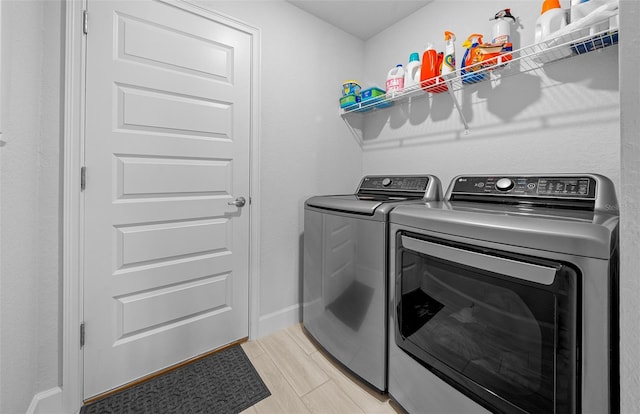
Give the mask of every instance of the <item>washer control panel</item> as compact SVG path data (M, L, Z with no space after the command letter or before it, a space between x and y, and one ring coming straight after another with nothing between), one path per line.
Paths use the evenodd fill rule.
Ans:
M360 185L358 192L375 190L373 191L387 191L392 192L396 191L407 192L417 192L424 193L427 187L429 181L429 177L423 176L365 176Z
M460 194L490 196L502 196L543 197L564 198L595 199L596 183L592 177L546 176L461 176L456 179L450 194Z

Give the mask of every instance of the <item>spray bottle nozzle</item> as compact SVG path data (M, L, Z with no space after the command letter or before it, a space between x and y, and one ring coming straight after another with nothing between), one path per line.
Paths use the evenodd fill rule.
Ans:
M508 8L506 9L504 9L495 14L493 18L489 19L492 20L496 20L502 18L510 18L515 21L516 20L514 16L512 14L511 16L510 9Z

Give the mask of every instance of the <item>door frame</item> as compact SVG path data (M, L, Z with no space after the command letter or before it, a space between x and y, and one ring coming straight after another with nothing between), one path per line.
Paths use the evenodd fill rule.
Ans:
M64 132L62 214L62 324L61 328L62 356L61 366L62 412L77 413L83 402L83 352L80 346L80 325L83 319L84 196L81 191L80 184L81 167L84 163L85 137L84 133L85 113L85 77L86 37L83 32L83 13L87 8L87 0L64 0L65 5L64 90ZM259 254L260 250L260 114L261 33L260 29L239 20L193 3L189 0L156 0L169 5L217 21L251 36L251 86L249 161L250 166L249 223L250 229L249 252L249 338L254 339L258 335L260 286ZM90 14L87 24L90 31Z

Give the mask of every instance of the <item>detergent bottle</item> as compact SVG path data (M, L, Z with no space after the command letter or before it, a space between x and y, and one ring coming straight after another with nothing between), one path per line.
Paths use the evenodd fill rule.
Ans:
M437 93L443 92L447 90L446 84L440 76L442 68L442 64L444 56L444 53L438 52L434 49L432 44L429 43L423 55L420 78L420 83L423 89L428 92Z
M587 16L599 7L607 3L607 0L571 0L569 15L569 23L574 23ZM589 34L593 35L599 32L606 30L610 27L609 21L601 21L594 25L590 26ZM614 20L612 27L618 27Z
M569 15L569 19L570 23L574 23L587 15L596 8L600 4L596 4L596 1L584 0L571 0L570 7Z
M491 20L495 20L495 23L492 28L492 43L502 43L506 44L511 42L511 24L515 23L516 19L511 13L509 8L502 10L495 14Z
M461 44L466 50L462 59L460 72L462 77L462 82L465 84L475 83L484 80L486 73L482 71L481 62L482 56L478 49L479 45L483 44L483 36L480 34L472 34Z
M418 53L415 52L410 54L409 62L405 70L404 88L407 89L415 86L419 84L420 80L421 63L420 62Z
M398 64L388 72L386 83L386 93L396 93L401 92L404 88L404 84L405 72L402 64Z
M445 51L444 58L442 66L442 77L445 79L452 77L455 72L456 68L455 55L455 43L456 38L454 33L449 31L444 31L445 41Z
M567 14L565 10L561 9L559 0L544 0L542 7L541 14L536 21L535 28L535 42L538 43L548 38L551 34L567 25Z

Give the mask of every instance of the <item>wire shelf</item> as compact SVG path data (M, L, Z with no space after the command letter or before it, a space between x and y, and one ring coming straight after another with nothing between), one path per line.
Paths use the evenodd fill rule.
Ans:
M610 46L618 44L618 28L607 29L594 33L591 27L570 32L518 50L503 53L483 64L479 63L474 66L458 69L445 77L436 77L408 87L400 92L390 92L376 98L354 104L347 108L341 110L342 115L358 112L366 112L372 110L380 110L390 106L393 102L407 99L414 96L439 94L449 92L452 96L459 112L461 111L453 93L472 84L519 74L536 70L548 64ZM468 125L460 112L465 128L468 132Z

